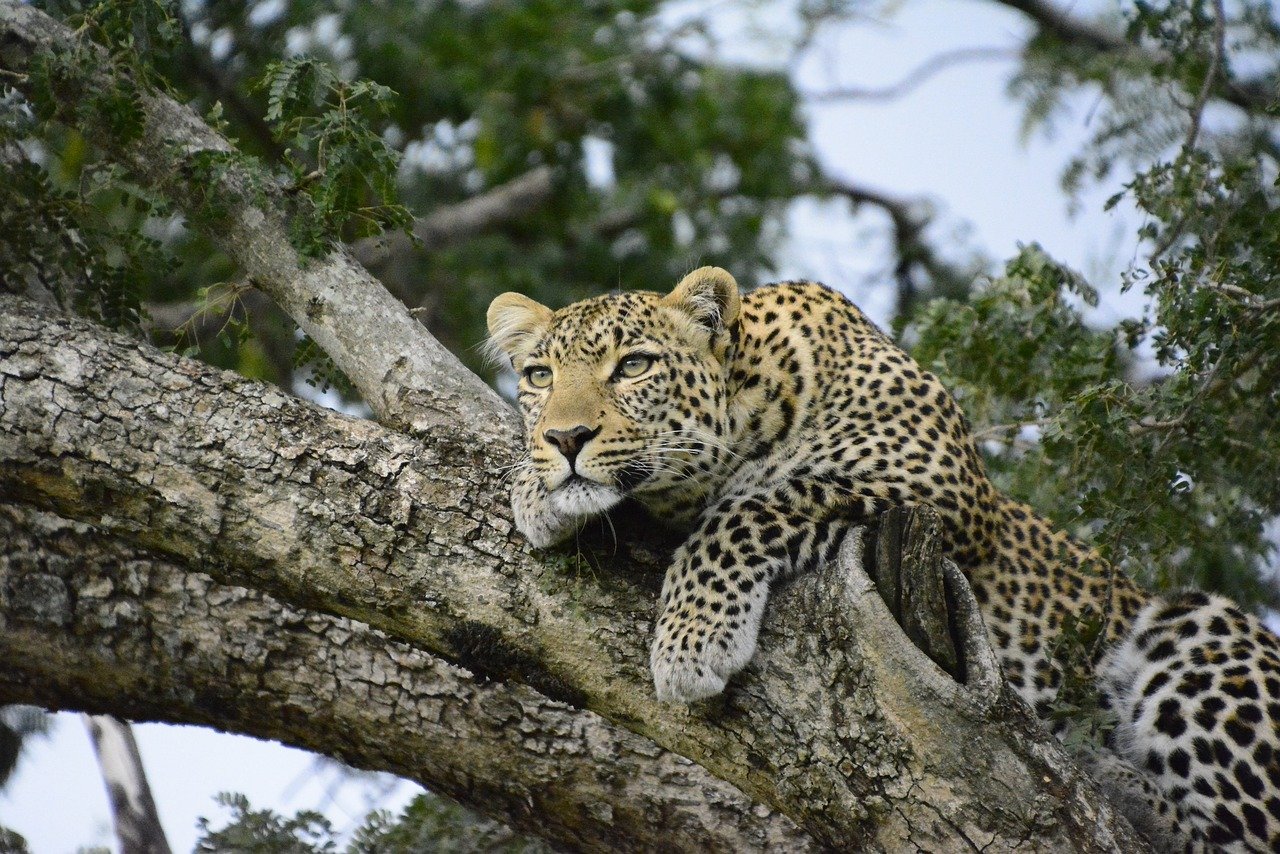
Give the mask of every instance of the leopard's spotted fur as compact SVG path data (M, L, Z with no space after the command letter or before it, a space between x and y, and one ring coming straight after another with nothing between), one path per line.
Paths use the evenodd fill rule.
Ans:
M813 282L786 282L740 296L732 276L716 267L690 273L669 295L634 291L587 300L554 312L515 293L498 297L489 309L490 340L522 376L518 393L528 429L529 458L516 477L512 498L517 524L536 546L551 544L629 495L660 517L690 529L666 576L650 663L659 698L689 702L718 693L751 658L769 588L778 578L828 559L850 525L900 503L925 503L944 518L945 551L969 577L1007 679L1028 702L1044 713L1062 678L1048 651L1068 621L1097 617L1105 627L1106 657L1097 662L1097 684L1121 717L1115 747L1125 762L1103 762L1105 772L1150 790L1151 832L1187 845L1257 850L1280 848L1280 643L1257 622L1222 599L1195 594L1169 600L1150 599L1123 575L1111 575L1097 555L991 486L958 406L946 390L839 294Z

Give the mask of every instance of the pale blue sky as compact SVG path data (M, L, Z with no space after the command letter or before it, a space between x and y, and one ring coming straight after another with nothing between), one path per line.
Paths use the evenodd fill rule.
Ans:
M1054 256L1088 272L1107 297L1098 315L1109 320L1134 310L1135 299L1115 300L1115 275L1134 253L1133 223L1100 210L1109 188L1084 197L1079 216L1071 218L1058 183L1061 169L1086 135L1087 103L1074 121L1060 121L1058 139L1019 141L1021 112L1004 94L1013 61L985 61L948 69L900 100L811 105L807 114L817 153L835 174L897 194L929 199L940 209L938 236L945 245L967 244L998 260L1012 255L1019 242L1040 241ZM204 730L147 725L138 728L138 740L174 851L191 851L196 815L213 815L212 794L227 789L245 792L255 804L290 811L321 805L328 779L308 781L310 757L299 751ZM823 35L796 72L801 87L817 90L839 83L869 87L893 83L932 55L962 47L1016 47L1028 28L1016 12L972 0L906 0L896 14L880 23L846 27ZM83 726L75 715L61 715L53 739L37 744L24 761L14 784L0 798L0 821L24 833L36 854L68 854L84 844L112 844L107 803ZM894 294L868 285L868 276L886 265L888 243L870 233L883 222L873 210L853 219L842 204L798 204L790 219L792 237L780 261L782 276L819 278L845 291L881 322L886 321ZM785 59L779 40L754 34L728 3L682 4L670 17L714 7L722 37L745 33L729 50L730 58L768 63ZM327 812L339 827L349 827L365 810L361 787L352 785ZM786 16L765 6L755 21L785 30ZM406 786L388 806L403 802L413 790Z

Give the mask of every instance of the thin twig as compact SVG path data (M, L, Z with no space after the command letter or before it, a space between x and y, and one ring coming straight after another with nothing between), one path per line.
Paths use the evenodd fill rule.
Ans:
M1183 146L1183 151L1189 151L1194 147L1201 128L1204 109L1214 89L1225 55L1225 12L1223 0L1214 0L1213 6L1215 15L1213 27L1214 48L1210 58L1210 63L1200 90L1190 112L1191 122Z
M891 100L907 94L943 71L953 66L976 61L1017 59L1021 52L1011 48L977 47L958 49L938 54L915 68L897 82L884 87L875 88L839 87L827 90L804 93L805 99L817 103L851 100Z
M1181 157L1185 157L1193 150L1200 132L1204 110L1210 96L1215 88L1225 53L1225 12L1223 0L1214 0L1215 18L1213 28L1214 47L1210 57L1210 63L1200 90L1190 110L1190 124L1183 143ZM1172 227L1151 253L1149 262L1153 270L1161 257L1178 241L1185 230L1189 218L1182 216Z
M881 209L890 217L893 230L893 239L898 259L893 272L898 288L897 314L907 314L919 291L914 271L921 270L929 276L936 292L947 294L968 287L971 274L960 267L940 259L930 244L925 240L924 233L933 220L926 211L927 205L919 201L894 197L881 191L827 175L823 188L832 193L844 196L855 206L867 204Z
M555 189L555 173L551 167L539 166L505 183L451 205L443 205L415 221L412 231L418 242L417 251L427 251L456 243L523 216L539 208L551 198ZM395 255L415 249L413 241L403 233L395 232L382 236L362 239L351 246L356 257L366 268L377 268L388 263Z

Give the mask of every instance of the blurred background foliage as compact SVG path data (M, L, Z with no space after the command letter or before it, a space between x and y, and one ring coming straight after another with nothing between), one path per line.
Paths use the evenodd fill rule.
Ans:
M1272 3L1170 0L1120 5L1121 15L1090 24L1061 17L1029 42L1024 64L1010 91L1025 100L1027 129L1051 132L1059 105L1081 89L1096 96L1092 138L1062 175L1067 194L1119 173L1125 188L1107 204L1129 203L1141 214L1139 253L1123 272L1119 290L1141 289L1147 297L1143 312L1110 328L1091 328L1082 321L1082 309L1097 304L1099 286L1115 290L1117 282L1089 283L1031 245L994 276L980 278L965 300L939 300L898 322L911 331L917 356L955 387L985 443L988 461L1002 486L1099 546L1105 555L1157 590L1193 585L1273 608L1280 602L1276 555L1280 506L1280 215L1277 176L1280 165L1280 23Z
M156 74L202 115L213 110L243 152L297 178L299 163L324 173L312 152L267 122L271 86L261 83L281 58L306 55L343 81L370 80L395 92L383 113L369 116L365 125L402 156L395 178L400 202L419 215L435 214L434 228L418 252L400 242L393 253L362 246L367 263L434 333L476 369L483 368L472 347L483 337L483 309L496 293L515 289L557 305L613 287L663 287L700 262L731 265L748 285L767 279L786 204L816 184L795 94L784 72L737 68L695 58L679 47L697 28L666 30L653 22L658 4L647 2L353 2L270 0L259 3L222 2L100 4L136 10L128 29L139 46L162 44L164 48L144 55ZM189 309L209 295L241 312L234 260L215 252L200 234L154 214L149 224L127 219L126 201L96 194L87 199L98 215L123 229L160 226L168 263L133 264L127 271L130 289L150 308L160 334L180 330L183 346L199 346L202 358L263 379L291 383L292 326L267 305L254 311L252 336L223 336L225 309L192 320ZM39 130L54 190L81 188L100 152L74 128ZM492 198L496 189L498 210L478 223L467 221L467 202ZM99 14L91 3L38 3L61 17Z
M432 852L436 854L463 854L467 852L489 852L493 854L550 854L554 850L539 840L516 833L503 824L480 816L447 800L425 792L417 796L396 815L386 810L373 810L351 834L340 832L320 813L304 810L289 817L270 809L255 809L243 795L222 793L214 800L228 814L222 826L204 817L198 820L199 837L194 848L195 854L217 854L224 851L245 854L397 854L404 852Z
M1064 201L1080 201L1091 186L1124 184L1115 200L1140 212L1139 248L1119 281L1088 281L1033 243L1002 264L960 255L933 233L929 207L832 177L813 154L792 68L826 26L891 15L901 3L884 0L797 0L783 5L792 42L776 61L743 65L724 60L705 14L666 14L671 5L633 0L503 2L108 0L37 3L106 45L131 75L116 103L84 105L124 135L132 128L131 85L159 85L207 116L274 180L305 190L325 218L311 249L340 238L449 347L478 372L484 308L496 293L516 289L554 306L614 288L665 289L697 264L723 264L747 287L774 277L792 206L817 197L880 209L895 255L880 284L896 293L895 333L962 399L996 479L1158 590L1190 585L1221 590L1257 607L1280 605L1276 553L1280 513L1280 18L1265 0L1169 0L1083 4L980 0L1018 10L1031 25L1008 90L1024 107L1024 134L1052 134L1072 117L1064 106L1089 99L1090 137L1062 174ZM39 294L155 342L301 393L336 379L292 323L167 199L150 197L118 170L86 124L52 119L53 84L45 100L6 89L0 99L0 269L7 287ZM1101 327L1089 307L1120 288L1146 294L1135 315ZM779 14L775 4L742 0L744 14ZM342 403L360 405L340 382L333 389Z

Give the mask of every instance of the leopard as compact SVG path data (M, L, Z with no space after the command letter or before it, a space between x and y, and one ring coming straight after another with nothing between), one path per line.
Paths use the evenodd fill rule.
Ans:
M495 297L487 312L490 352L517 374L516 398L523 415L527 452L513 470L511 500L515 526L534 547L547 547L572 537L588 521L630 500L684 536L664 575L649 661L657 700L689 704L718 695L751 660L770 591L782 580L830 560L849 531L894 506L930 506L941 519L942 551L967 578L1007 682L1042 718L1049 715L1065 677L1055 649L1074 628L1092 622L1099 632L1085 674L1117 721L1092 769L1110 793L1141 805L1125 812L1150 841L1173 850L1280 851L1280 641L1255 617L1222 596L1196 592L1151 595L1097 552L994 487L965 416L952 394L840 292L813 281L784 281L742 293L732 273L705 266L684 276L669 293L630 290L590 298L553 310L518 292Z

